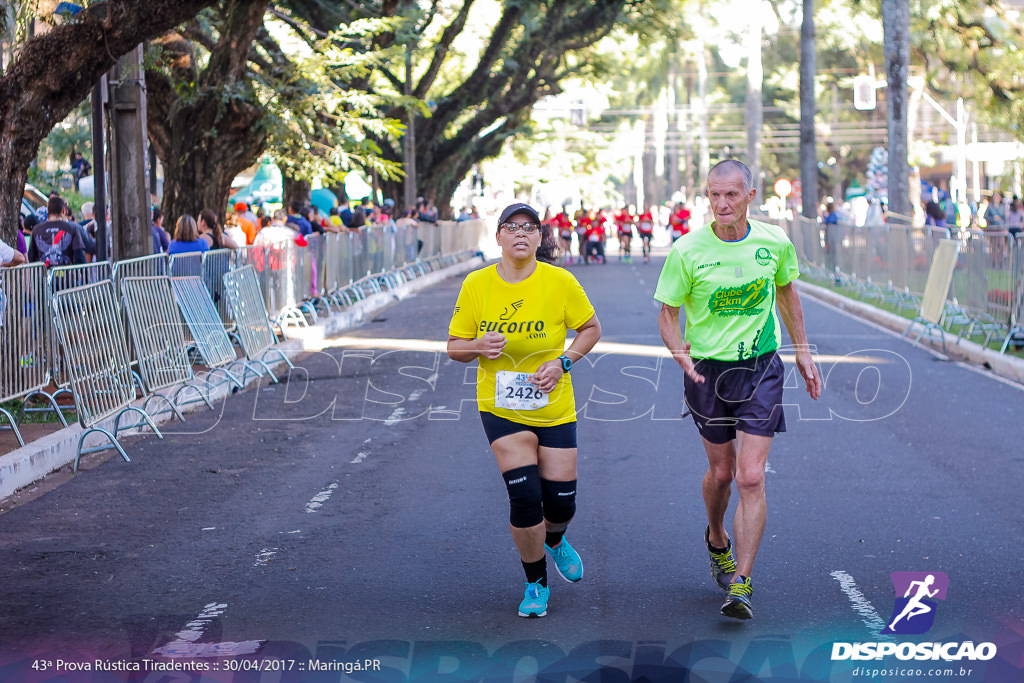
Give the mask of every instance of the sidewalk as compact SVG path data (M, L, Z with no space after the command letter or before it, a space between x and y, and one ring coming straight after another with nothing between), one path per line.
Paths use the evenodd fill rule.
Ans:
M66 427L52 431L53 425L25 425L22 431L27 440L36 437L24 446L0 456L0 502L59 470L66 477L70 478L79 440L85 431L77 421ZM479 267L483 262L478 256L461 263L422 276L406 282L398 288L369 296L343 311L321 319L314 325L307 328L289 328L286 332L287 339L275 346L291 359L316 346L315 342L349 329L398 300L408 297L449 277L459 276ZM82 463L101 461L111 457L121 458L116 450L112 448L82 458ZM230 399L230 388L223 383L209 396L212 403ZM93 433L85 441L83 448L110 443L102 434ZM154 417L154 422L159 426L175 419L169 412ZM207 408L203 403L179 407L184 414ZM132 435L150 433L148 429L142 432L127 430L121 432L121 440L130 439ZM98 425L113 432L115 419L111 417ZM283 360L270 364L275 372L284 366ZM260 382L259 378L252 377L246 384L246 389ZM129 442L125 447L128 458L132 458L132 450ZM13 433L6 432L12 442L16 444ZM141 406L143 401L139 400L134 404Z
M941 338L924 336L919 343L943 356L987 369L998 376L1024 385L1024 359L1002 354L965 339L958 340L956 335L947 332L945 338L947 351L943 352ZM850 298L830 289L798 280L797 285L801 293L826 303L902 335L906 331L910 321L903 317ZM907 337L911 341L916 338L922 327L916 324Z

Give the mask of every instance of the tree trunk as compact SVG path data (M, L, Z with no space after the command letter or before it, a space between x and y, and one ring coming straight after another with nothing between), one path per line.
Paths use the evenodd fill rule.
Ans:
M910 11L909 0L882 0L883 29L887 79L887 112L889 147L888 162L888 210L900 216L910 216L908 133L907 117L908 111L907 88L910 52Z
M800 143L801 213L805 218L818 219L818 175L815 126L816 102L815 86L816 64L816 49L814 23L814 0L803 0L803 14L801 31L800 94Z
M304 205L308 205L311 199L311 185L309 181L304 179L297 179L292 177L286 173L283 173L282 184L283 205L288 210L292 201L297 200Z
M29 166L37 154L40 143L88 94L99 77L113 66L119 58L147 39L164 31L193 16L214 0L178 0L174 2L154 3L142 0L112 0L87 8L78 14L74 22L59 26L25 43L0 79L0 239L15 244L22 193Z

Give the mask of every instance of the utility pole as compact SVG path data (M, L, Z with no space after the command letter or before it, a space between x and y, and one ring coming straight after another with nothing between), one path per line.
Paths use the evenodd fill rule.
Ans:
M405 178L404 183L404 201L405 211L415 208L417 195L416 168L415 121L415 116L412 106L406 106L406 128L403 140L403 151ZM410 42L406 45L405 62L405 74L404 93L407 98L411 98L412 92L413 69L412 62L412 46Z
M747 164L751 171L758 204L763 203L761 175L761 140L763 124L763 101L762 94L763 70L761 48L762 22L762 2L752 4L751 21L748 34L747 87L746 99L747 121Z
M889 143L888 164L888 210L899 217L911 215L909 186L908 111L907 84L909 72L910 46L910 11L909 0L882 0L883 32L887 79L887 114Z
M109 115L111 127L110 170L111 188L111 225L114 234L112 260L120 260L152 254L148 171L146 101L143 65L143 48L141 44L120 59L114 68L109 105Z
M814 21L814 0L803 0L803 14L801 30L801 50L799 91L800 95L800 148L799 152L801 183L801 213L805 218L818 219L818 176L815 123L816 101L815 87L816 65L816 51Z
M110 259L110 240L106 200L106 183L107 179L105 146L106 132L105 112L108 81L106 74L102 74L94 86L91 96L92 120L92 138L94 181L94 216L97 228L96 240L97 244L96 258L100 261Z

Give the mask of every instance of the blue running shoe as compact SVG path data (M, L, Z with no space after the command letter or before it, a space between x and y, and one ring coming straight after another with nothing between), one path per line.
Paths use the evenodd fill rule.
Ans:
M583 576L583 567L581 559L579 555L564 536L561 541L553 548L546 545L545 546L552 556L558 573L564 580L571 582L578 582Z
M550 589L541 585L539 581L534 583L526 583L524 598L519 607L518 615L521 617L534 618L546 616L548 602L550 593Z
M706 528L705 541L709 553L711 574L720 588L725 591L729 591L731 582L736 570L736 561L732 543L730 539L724 552L716 552L712 547L709 540L709 528Z
M728 598L721 608L721 613L725 616L742 620L749 620L753 617L751 605L752 587L750 578L739 575L740 581L729 584Z

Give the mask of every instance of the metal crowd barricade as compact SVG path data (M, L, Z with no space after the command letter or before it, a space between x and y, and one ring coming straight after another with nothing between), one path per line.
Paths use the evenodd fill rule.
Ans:
M249 369L246 363L237 359L235 349L221 321L215 305L201 277L197 276L172 277L171 283L175 301L182 316L191 334L197 351L204 365L208 368L207 381L216 374L223 374L225 380L240 390L244 385L245 371ZM230 370L237 365L243 366L243 379L239 380Z
M243 351L250 362L259 363L274 383L278 381L265 360L266 354L275 353L290 369L295 367L282 351L274 346L277 340L271 327L266 308L261 295L255 272L251 267L246 266L227 273L224 277L226 290L231 304L231 309L235 317L236 327Z
M1010 321L1009 328L1001 346L1000 352L1005 353L1012 341L1018 349L1024 342L1024 234L1017 233L1011 241L1012 271L1014 278Z
M49 295L47 299L47 334L50 347L49 360L50 379L57 386L57 390L50 395L55 401L58 396L71 393L63 352L50 325L53 320L52 302L55 292L87 285L112 280L112 265L108 260L89 263L51 267L46 274L47 291ZM25 396L26 403L37 396L48 398L47 392L41 390ZM50 411L46 408L25 408L25 412Z
M130 277L156 277L169 275L169 257L165 254L154 254L152 255L118 261L113 264L112 276L115 284L115 290L120 297L121 293L120 284L123 279Z
M233 250L227 249L218 249L203 252L201 259L201 270L204 283L209 291L222 321L227 329L231 330L233 323L228 308L223 286L223 275L232 268Z
M203 252L187 252L183 253L173 254L169 256L169 272L172 277L197 276L201 277L203 273Z
M170 278L166 276L150 277L125 277L121 282L122 299L143 389L148 395L142 406L150 415L158 414L149 411L148 405L155 397L164 400L178 420L185 421L177 406L201 402L214 409L209 397L194 384L195 377L189 357L189 345L184 334L184 322L174 299ZM181 394L189 389L200 397L185 404L180 403ZM170 398L161 392L177 386L177 390Z
M365 296L361 289L355 286L354 267L354 254L353 243L356 236L347 233L333 233L325 235L323 263L324 275L324 286L326 294L337 305L350 305Z
M94 283L58 291L51 302L55 334L65 355L67 376L74 398L80 424L85 430L79 439L74 466L76 473L82 454L115 447L126 462L131 462L117 438L121 428L121 419L127 412L138 412L142 419L126 429L147 424L159 438L163 437L146 411L131 404L137 394L129 362L121 314L115 295L113 282L108 279ZM91 432L100 432L109 439L110 444L83 449L84 440ZM116 415L113 432L97 425L101 420Z
M67 423L53 396L43 391L50 381L50 359L53 349L47 315L46 266L40 262L11 268L0 269L0 361L0 403L34 395L44 397L50 405L46 410L55 412L64 427ZM25 416L26 409L23 401L17 420L8 410L0 407L0 413L8 422L20 445L26 445L18 427Z

